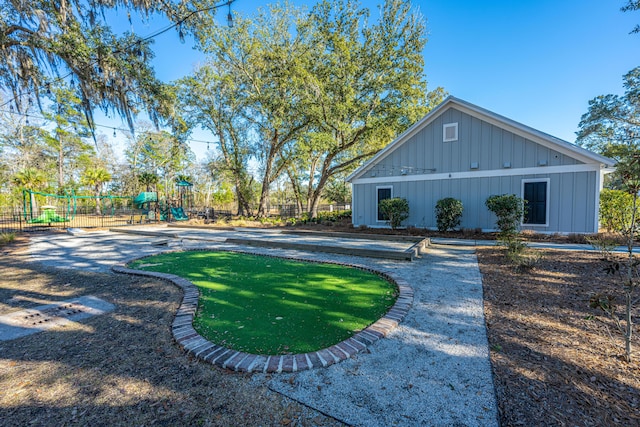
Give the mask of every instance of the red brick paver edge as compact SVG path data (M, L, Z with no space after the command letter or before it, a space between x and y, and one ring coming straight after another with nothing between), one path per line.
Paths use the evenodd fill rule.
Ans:
M405 281L392 277L391 273L356 264L327 261L312 260L290 257L276 257L301 261L342 265L367 271L374 273L396 285L398 289L398 298L390 310L381 318L363 330L346 340L324 349L308 353L288 355L258 355L232 350L209 341L197 333L192 324L198 304L199 292L196 286L188 280L171 274L130 269L125 264L148 256L135 258L113 266L112 270L117 273L152 277L166 280L181 288L184 293L182 302L176 313L172 326L173 337L184 350L197 358L225 369L241 372L294 372L329 366L347 359L364 350L396 328L408 313L413 301L414 291ZM270 255L258 254L250 251L226 250L225 251L275 257ZM220 249L193 249L197 250L210 251ZM182 250L171 250L166 252L174 252Z

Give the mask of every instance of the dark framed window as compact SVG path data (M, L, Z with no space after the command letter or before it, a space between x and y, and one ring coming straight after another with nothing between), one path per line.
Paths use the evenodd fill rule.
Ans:
M380 201L387 199L392 198L392 187L377 187L377 198L376 202L377 210L377 221L386 221L389 219L380 211Z
M523 222L524 224L535 225L547 225L548 199L548 189L549 183L547 179L542 181L523 181L523 199L527 201L526 206L526 213Z

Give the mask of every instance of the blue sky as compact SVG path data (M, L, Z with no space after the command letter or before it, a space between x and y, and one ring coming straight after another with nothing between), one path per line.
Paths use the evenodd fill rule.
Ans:
M601 94L622 93L622 75L640 64L640 34L628 34L640 21L640 12L620 12L624 0L604 1L600 0L474 1L422 0L411 2L426 19L429 37L424 53L426 78L431 89L441 86L452 95L567 141L574 142L581 115L587 112L589 100ZM154 49L156 53L154 65L159 79L170 81L189 74L204 56L192 49L190 43L181 44L175 31L170 31L156 38ZM231 11L251 15L257 8L272 2L264 1L235 0ZM167 23L158 19L133 26L137 34L145 36L165 27ZM362 5L371 9L371 18L377 17L377 1L362 1ZM191 147L201 159L207 144L192 142ZM126 25L126 14L121 13L115 17L122 22L111 22L114 27ZM210 136L203 132L196 132L193 137L200 140L210 140ZM219 20L226 21L227 7L219 9ZM311 7L316 2L294 1L294 5ZM110 121L109 125L126 128L121 123ZM105 119L97 117L98 123L105 123Z

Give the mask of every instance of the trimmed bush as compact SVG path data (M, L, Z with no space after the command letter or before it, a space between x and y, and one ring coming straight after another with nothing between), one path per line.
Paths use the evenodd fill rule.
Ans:
M463 209L463 205L461 201L453 198L445 198L439 200L436 204L435 210L437 222L437 227L439 231L444 232L451 230L460 225Z
M496 226L502 234L512 234L517 232L525 212L525 205L526 201L513 194L498 195L490 196L485 202L486 207L497 216Z
M407 200L403 198L391 198L380 201L379 205L380 211L384 214L392 228L394 230L398 228L404 220L409 217L409 205Z

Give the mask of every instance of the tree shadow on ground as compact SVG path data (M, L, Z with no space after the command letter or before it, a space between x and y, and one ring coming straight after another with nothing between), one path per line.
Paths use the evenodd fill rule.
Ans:
M3 279L0 289L0 310L29 308L45 300L55 302L83 295L93 295L115 305L115 311L81 321L78 327L57 328L10 341L0 342L0 406L4 425L61 425L65 424L98 425L150 425L156 423L167 425L280 425L283 420L299 419L302 425L340 425L333 420L310 411L271 392L263 385L251 380L251 376L228 372L190 358L175 344L171 332L171 323L182 296L181 291L167 282L123 275L93 273L48 267L4 256L0 262L0 275Z

